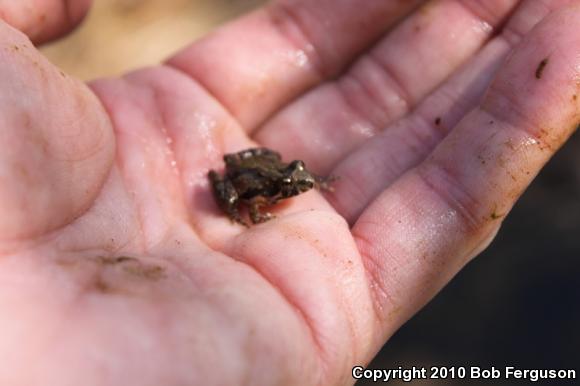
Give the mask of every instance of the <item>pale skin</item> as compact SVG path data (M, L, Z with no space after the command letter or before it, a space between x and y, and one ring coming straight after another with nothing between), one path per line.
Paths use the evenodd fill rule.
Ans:
M0 16L24 33L0 23L0 280L0 385L57 385L341 385L353 383L351 366L367 364L393 333L439 291L468 262L488 245L519 195L580 122L580 9L577 2L560 0L426 1L278 1L239 19L183 50L164 64L86 86L49 65L28 41L43 42L62 34L79 22L89 5L87 1L0 1ZM257 145L275 148L287 158L304 160L311 170L340 176L333 193L308 192L272 209L277 218L248 229L230 222L217 208L208 185L207 171L222 167L222 155ZM539 77L536 67L549 58Z

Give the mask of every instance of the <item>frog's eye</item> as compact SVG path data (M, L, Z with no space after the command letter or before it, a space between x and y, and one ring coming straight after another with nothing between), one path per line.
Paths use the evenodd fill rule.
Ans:
M305 165L303 161L298 160L294 160L289 165L291 170L296 171L302 171L305 169Z
M286 185L290 185L292 183L292 179L289 177L285 177L282 179L282 183Z

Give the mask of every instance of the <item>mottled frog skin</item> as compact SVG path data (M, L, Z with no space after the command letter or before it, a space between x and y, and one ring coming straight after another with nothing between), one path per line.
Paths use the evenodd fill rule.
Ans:
M280 154L267 148L252 148L235 153L224 155L225 173L222 178L214 169L209 172L209 176L213 189L214 196L221 209L234 221L248 227L239 212L240 205L248 205L251 222L255 224L267 221L273 217L269 212L260 212L260 207L273 205L280 200L289 198L308 191L314 187L330 190L329 184L335 177L325 178L317 176L307 170L303 161L295 160L289 163L282 162Z

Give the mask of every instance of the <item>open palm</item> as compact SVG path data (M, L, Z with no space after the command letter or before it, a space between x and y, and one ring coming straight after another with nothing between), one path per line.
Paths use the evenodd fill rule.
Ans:
M394 331L431 298L468 261L490 242L508 211L536 173L578 125L580 114L580 36L577 25L580 9L573 1L335 1L280 0L220 29L159 66L85 86L57 70L37 53L26 37L3 23L0 35L0 214L0 385L267 385L282 384L331 385L352 383L351 367L366 364ZM301 159L315 172L340 176L333 193L310 192L275 206L276 219L247 229L231 222L217 209L208 184L207 171L222 167L222 155L257 145L278 149L286 159ZM45 30L31 23L35 15L4 9L7 19L40 42L58 33L63 22L55 15ZM64 1L41 2L57 15Z

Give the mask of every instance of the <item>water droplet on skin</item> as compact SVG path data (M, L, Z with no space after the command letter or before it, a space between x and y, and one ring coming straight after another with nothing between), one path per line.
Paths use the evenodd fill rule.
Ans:
M482 32L488 34L486 33L491 33L493 30L493 26L490 24L484 21L479 21L481 22L477 23L476 29L477 29Z
M216 121L210 116L199 112L195 112L194 117L198 135L202 138L205 145L206 154L210 154L218 152L213 143L213 135L214 130L217 125Z
M356 133L358 133L364 137L365 138L369 138L375 135L375 130L371 127L369 125L365 125L360 123L356 123L351 126L351 130Z
M308 63L308 57L304 51L300 50L294 53L294 61L295 65L299 67L303 67L307 65Z
M307 66L309 62L309 58L307 52L304 50L286 50L280 53L281 58L286 61L291 65L301 68Z
M523 144L524 146L535 145L539 144L539 141L537 139L530 137L523 142Z
M179 175L179 171L177 167L177 162L174 160L173 159L170 163L173 173L177 175L178 173Z

